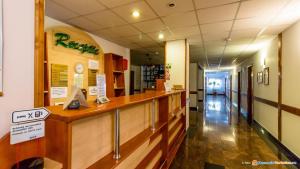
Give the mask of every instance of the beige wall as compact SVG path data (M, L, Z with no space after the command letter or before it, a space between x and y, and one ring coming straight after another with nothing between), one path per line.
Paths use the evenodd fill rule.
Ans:
M166 58L165 63L167 64L171 64L170 75L170 81L169 81L172 87L175 84L184 86L185 89L185 72L186 68L185 61L186 63L185 53L186 47L185 40L178 40L176 41L172 41L166 42Z
M300 74L299 66L300 68L300 46L299 48L300 40L300 21L283 32L282 43L282 103L300 109L300 96L299 91L300 77L299 72ZM300 157L300 136L298 132L300 128L300 117L284 111L282 113L282 141L289 149Z
M130 86L129 87L130 79L130 56L130 49L128 48L123 47L117 44L113 43L95 35L88 33L101 47L103 49L104 53L114 53L122 56L126 59L128 60L128 69L129 70L125 71L125 89L126 95L128 95ZM47 16L45 16L45 30L46 30L52 27L61 26L71 26L67 24Z
M3 0L3 40L4 44L3 49L3 97L0 97L0 138L9 131L11 117L11 113L16 110L33 108L34 102L34 33L34 0L28 0L24 1L16 0Z

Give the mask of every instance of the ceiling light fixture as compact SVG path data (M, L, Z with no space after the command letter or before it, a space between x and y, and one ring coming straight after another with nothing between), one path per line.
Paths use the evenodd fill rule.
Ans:
M158 37L160 40L164 39L164 35L161 31L158 36Z
M171 9L172 8L176 6L177 5L173 2L169 2L168 5Z
M138 18L140 16L140 12L138 10L134 10L132 13L132 16L136 18Z

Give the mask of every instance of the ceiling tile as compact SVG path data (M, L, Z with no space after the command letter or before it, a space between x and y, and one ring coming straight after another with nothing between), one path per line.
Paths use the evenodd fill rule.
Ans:
M243 1L242 3L237 17L240 18L244 18L257 17L263 17L274 16L285 4L288 0L250 0L248 1Z
M104 27L113 27L123 25L127 24L126 23L124 20L109 10L107 10L98 12L88 15L86 15L87 18L92 21L98 24L103 26Z
M83 15L91 13L105 9L106 8L102 5L96 0L52 0L60 4L66 8L67 8L81 15Z
M127 26L123 26L115 27L111 28L111 29L114 33L115 34L119 36L124 37L138 35L140 34L140 32L130 25L125 25Z
M147 33L159 31L161 31L165 29L165 25L160 21L162 20L156 19L147 21L136 23L133 25L142 31L142 32Z
M204 41L223 41L228 37L229 33L230 32L217 32L215 33L203 34Z
M255 18L240 19L236 20L235 23L233 30L250 29L256 28L261 29L267 26L267 25L270 21L271 18L253 17Z
M242 39L255 38L257 35L261 30L259 29L247 29L243 30L234 30L231 35L231 39L235 40Z
M162 18L166 25L170 27L171 28L177 27L181 27L197 25L197 21L195 12L189 12L185 13L181 13L164 17Z
M115 8L112 10L115 12L120 16L122 17L129 22L132 23L148 20L153 19L157 17L150 7L143 1L140 1L133 3ZM132 15L132 13L134 10L138 10L140 13L140 17L138 18L134 18Z
M170 30L173 32L174 36L184 36L182 37L187 38L194 35L197 36L195 35L200 35L200 33L198 25L197 26L185 27L174 28Z
M201 35L196 35L188 37L188 41L190 45L202 45L202 39Z
M78 16L79 15L63 7L52 1L48 0L45 4L45 10L46 16L48 16L56 19L62 21L64 21L71 18Z
M275 26L269 26L263 33L263 35L277 35L279 34L289 27L291 25L279 25Z
M204 34L218 32L223 32L230 31L232 26L233 21L222 21L224 22L219 22L210 24L206 24L200 25L202 33Z
M295 22L300 19L300 1L298 0L293 0L281 11L280 15L279 15L275 18L271 24L274 25L280 25L291 24Z
M173 37L174 35L168 30L162 30L164 31L149 33L146 34L154 40L159 41L157 42L162 42ZM164 35L164 39L161 40L159 39L158 38L159 33L163 33Z
M211 8L203 9L198 10L198 12L199 20L200 24L218 22L218 21L233 20L235 15L235 14L237 10L238 4L229 4L231 5L227 5L216 7Z
M100 2L107 6L107 7L112 8L119 6L125 5L133 2L139 1L141 0L97 0Z
M153 42L153 41L150 37L145 34L137 34L139 35L130 36L123 39L125 39L132 42L137 43L149 42Z
M83 17L78 17L67 21L67 23L71 24L72 25L80 28L84 30L91 31L97 30L102 28L101 26L94 23L88 20L87 18Z
M233 2L238 2L241 0L195 0L195 4L197 9L204 8L212 7L214 6L218 6L226 4L235 3Z
M186 11L191 11L194 9L193 6L192 0L172 0L174 1L166 0L147 0L147 1L153 9L157 12L159 16L165 16L177 13L188 12ZM170 7L167 5L171 2L175 3L175 7Z

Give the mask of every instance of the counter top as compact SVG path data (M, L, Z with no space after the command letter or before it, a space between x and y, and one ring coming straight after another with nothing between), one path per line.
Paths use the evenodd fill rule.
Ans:
M93 116L108 112L113 111L116 109L140 103L167 96L173 94L184 92L186 90L175 90L170 92L160 91L152 91L145 93L127 96L116 97L114 98L110 98L111 101L107 103L103 104L98 104L94 102L89 102L89 107L81 107L80 109L76 110L63 110L63 106L52 106L46 107L51 113L49 117L49 119L54 119L66 122L67 123L84 118Z

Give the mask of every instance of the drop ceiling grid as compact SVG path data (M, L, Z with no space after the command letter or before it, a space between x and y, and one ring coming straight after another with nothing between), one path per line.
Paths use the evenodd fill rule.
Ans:
M254 43L259 33L251 33L257 30L257 32L261 32L267 29L269 34L275 34L284 29L296 20L296 16L293 21L280 25L281 22L277 22L276 17L268 15L275 13L279 19L285 12L277 13L278 9L282 9L283 4L285 5L293 0L283 0L277 1L268 5L269 0L177 0L175 4L185 4L174 11L166 7L156 6L166 4L170 1L168 0L90 0L84 1L87 6L93 6L87 9L80 9L83 0L46 0L46 7L52 11L46 10L47 14L54 18L71 24L78 27L82 27L89 32L94 33L107 39L125 46L136 46L133 48L144 48L152 45L158 47L164 46L162 42L158 40L157 36L160 31L166 32L166 40L189 39L195 44L202 45L203 52L206 58L210 56L206 49L208 44L217 47L219 42L230 36L240 39L252 39L248 44L248 46ZM130 11L126 7L134 6L134 4L143 4L143 9L146 9L148 17L137 22L131 20ZM241 8L237 16L231 18L232 14L220 17L214 13L227 13L225 9L229 10L234 9L237 4L241 4ZM259 11L267 10L265 15L262 11L259 15L255 15L255 6L260 6ZM232 59L242 56L244 51L246 51L246 46L239 52ZM140 42L132 36L144 37L148 40L142 39ZM226 44L224 44L224 49L220 56L226 55ZM175 22L181 19L188 22ZM266 22L272 17L272 22ZM121 27L119 32L116 27ZM151 27L151 23L157 25ZM106 17L101 21L102 16ZM193 27L198 26L198 30ZM105 35L106 33L115 35ZM191 53L193 56L198 54ZM216 29L221 27L225 29ZM264 23L268 23L267 27ZM220 34L219 38L216 34ZM216 41L208 40L211 39Z

